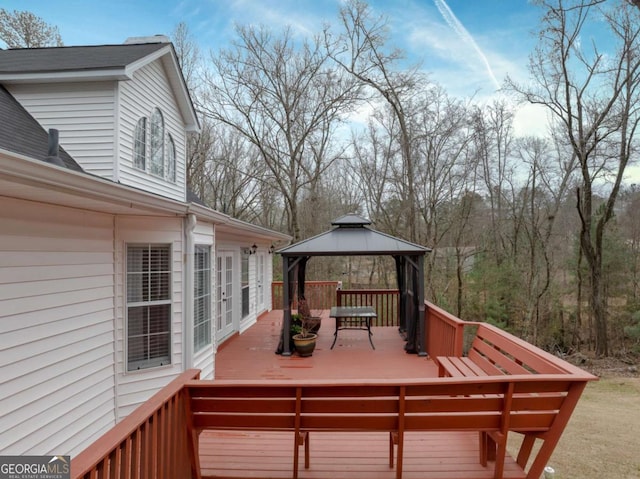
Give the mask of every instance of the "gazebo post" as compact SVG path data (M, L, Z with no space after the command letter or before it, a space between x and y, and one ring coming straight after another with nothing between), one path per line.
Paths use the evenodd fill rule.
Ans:
M289 292L291 272L289 268L289 257L284 255L283 256L283 281L284 279L283 288L283 328L282 332L283 340L283 345L282 356L291 356L290 341L291 317L291 302Z
M283 253L283 318L282 335L283 341L282 356L291 356L292 352L290 348L291 313L291 307L293 300L290 289L293 281L293 273L296 266L298 266L301 261L306 261L306 257L296 257L285 255Z
M425 307L424 290L425 286L424 275L424 255L419 255L417 258L417 288L418 308L417 312L418 316L418 340L417 344L418 348L418 356L422 357L427 356L426 347L426 339L425 335L426 331L425 324Z

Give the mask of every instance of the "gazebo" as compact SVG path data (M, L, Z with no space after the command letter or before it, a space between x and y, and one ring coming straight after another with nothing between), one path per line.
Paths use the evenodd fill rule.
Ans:
M400 299L399 304L399 329L406 337L405 351L426 357L425 341L424 268L424 256L430 249L375 230L370 227L371 221L354 214L348 214L331 222L332 229L313 237L283 248L277 251L283 257L283 313L282 340L276 352L286 356L291 356L289 341L291 321L291 310L295 293L298 298L305 298L305 273L307 261L313 256L392 256L395 260Z

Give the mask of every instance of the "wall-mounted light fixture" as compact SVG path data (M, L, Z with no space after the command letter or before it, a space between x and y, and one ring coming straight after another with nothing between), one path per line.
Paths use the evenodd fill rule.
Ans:
M250 247L246 247L242 249L242 253L246 255L251 255L256 254L258 247L256 244L254 244Z
M268 254L273 254L275 250L275 246L273 244L269 247L268 251Z

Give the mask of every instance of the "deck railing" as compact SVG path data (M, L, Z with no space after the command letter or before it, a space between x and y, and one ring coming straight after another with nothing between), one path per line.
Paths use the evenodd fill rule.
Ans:
M72 460L71 467L71 477L75 479L104 478L153 479L187 477L192 477L193 468L196 463L196 451L191 450L191 441L187 440L187 420L185 398L183 385L190 380L199 378L199 370L192 369L183 373Z
M440 356L462 356L464 351L465 335L469 335L471 330L474 326L469 324L426 300L425 305L426 348L430 357L434 358Z
M336 305L336 293L339 283L338 281L307 281L305 284L305 296L309 305L312 310L324 310ZM272 281L272 307L275 309L283 309L283 281ZM297 299L294 294L292 309L297 309Z
M337 306L372 306L376 310L377 316L374 326L399 326L399 290L379 289L377 290L337 290Z
M373 306L378 315L375 326L399 326L399 291L387 289L355 290L345 290L337 289L339 283L335 281L310 281L305 284L305 294L312 310L328 309L332 306ZM464 350L465 336L471 336L473 327L444 310L426 300L425 305L425 331L427 351L431 357L444 356L461 356ZM275 309L282 308L282 282L272 282L272 304ZM293 309L298 308L294 297Z

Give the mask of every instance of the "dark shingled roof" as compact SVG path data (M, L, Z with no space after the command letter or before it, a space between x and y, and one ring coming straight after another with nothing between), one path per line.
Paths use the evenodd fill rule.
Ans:
M117 68L122 68L170 44L159 42L157 43L86 46L34 48L0 50L0 74L62 72L96 70L107 70Z
M192 203L199 204L199 205L207 207L207 206L203 200L194 192L189 188L187 188L186 195L187 202Z
M352 255L422 255L432 250L430 249L372 229L369 226L372 222L357 215L350 214L337 219L332 222L333 228L326 232L281 249L276 252L285 256L329 256Z
M22 106L5 88L0 85L0 131L0 148L32 158L43 161L47 161L48 149L48 134L42 127ZM76 171L84 171L64 149L60 148L58 156L67 168Z

